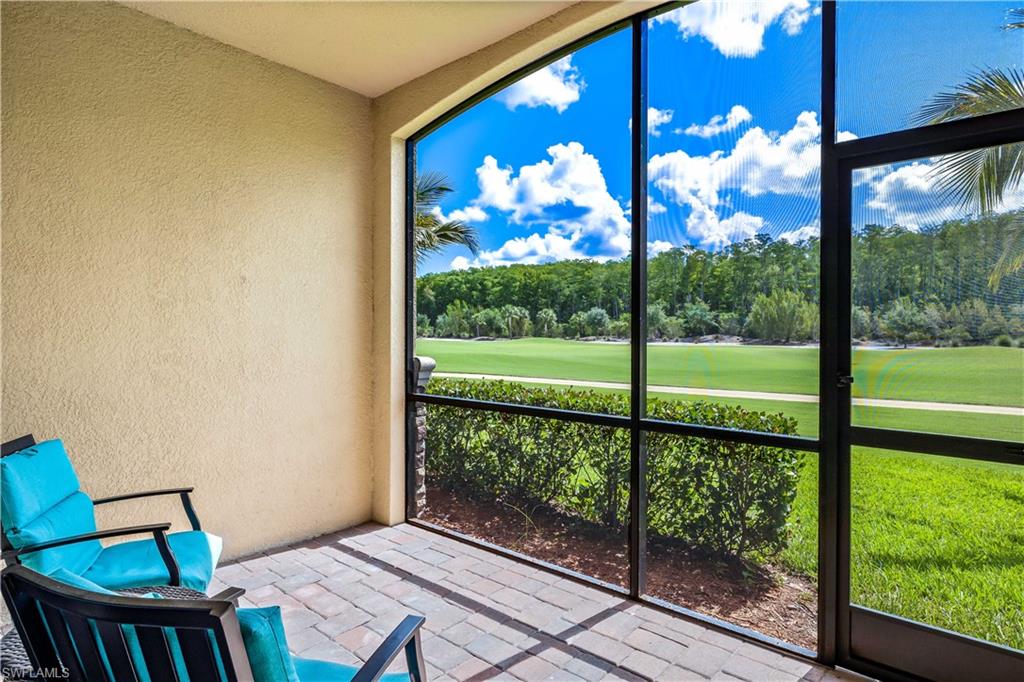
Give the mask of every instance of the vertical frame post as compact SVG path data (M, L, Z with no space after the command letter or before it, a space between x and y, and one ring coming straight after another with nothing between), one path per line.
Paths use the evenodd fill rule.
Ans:
M820 453L819 458L818 599L818 659L831 666L837 661L839 615L838 586L840 497L839 492L839 465L844 427L848 435L848 400L846 412L842 408L842 396L838 377L849 372L840 365L841 344L845 343L849 353L849 335L842 332L842 282L849 277L841 252L839 178L838 160L835 151L836 109L835 105L836 53L836 6L834 0L828 0L822 5L821 69L820 273L819 428Z
M630 593L636 599L646 591L646 511L647 507L646 454L645 436L639 424L646 415L646 354L647 332L646 306L647 264L647 160L648 99L647 95L648 55L647 21L643 14L632 18L632 98L631 169L632 182L631 201L631 382L630 522L629 545Z
M405 307L404 349L405 397L416 391L417 372L414 359L416 325L415 278L416 255L415 250L415 189L416 167L416 143L412 138L405 142ZM417 516L415 496L416 482L416 469L415 458L417 431L415 414L416 404L406 398L404 402L405 416L405 512L407 520Z

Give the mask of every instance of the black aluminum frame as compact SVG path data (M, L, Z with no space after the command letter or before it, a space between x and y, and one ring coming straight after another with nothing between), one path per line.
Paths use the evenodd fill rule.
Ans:
M835 525L837 545L834 561L836 598L831 605L835 620L826 625L835 630L836 661L858 671L886 678L966 679L980 674L988 679L1020 679L1024 674L1024 655L1009 648L853 604L850 600L851 487L850 462L852 446L873 447L1024 466L1024 443L851 425L849 383L845 382L839 402L841 414L834 444L838 504L830 512L838 513ZM831 140L822 139L823 172L822 195L823 268L825 261L826 205L833 239L828 246L838 280L827 302L823 295L823 315L829 313L837 344L827 355L836 362L837 376L851 375L852 348L849 343L851 299L852 175L856 169L1024 141L1024 116L1020 110L1002 112L841 142L835 142L835 2L825 2L822 28L832 35L828 53L823 58L823 107L823 128L825 119L824 96L826 85L832 92L829 108ZM827 186L824 177L826 163L831 175Z
M1024 663L1024 657L1009 649L850 604L850 450L855 445L1024 465L1024 443L856 426L851 425L852 360L850 310L852 262L851 173L858 168L1024 140L1024 115L1016 110L841 142L836 142L836 1L824 0L822 9L821 78L821 212L819 396L819 434L814 438L655 420L646 416L647 73L647 19L689 3L673 2L636 14L575 41L514 72L434 120L406 140L406 310L407 522L614 594L699 621L722 631L829 665L840 665L883 678L916 679L913 671L899 667L906 646L923 646L936 651L935 641L952 647L974 672L985 670L986 661L997 661L996 670L1008 660ZM530 73L617 31L632 31L632 133L631 386L629 415L601 414L418 393L414 360L415 328L414 198L415 143L458 115ZM818 605L818 648L815 652L645 594L646 560L646 435L648 431L783 448L819 454ZM629 555L629 585L627 589L415 518L413 495L416 404L433 404L628 429L631 433ZM872 660L851 652L851 622L869 618L885 624L887 660ZM927 640L905 634L910 630L922 634Z

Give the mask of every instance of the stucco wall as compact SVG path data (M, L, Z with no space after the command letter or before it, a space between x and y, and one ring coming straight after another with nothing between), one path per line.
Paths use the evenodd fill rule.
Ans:
M371 107L368 99L120 6L94 4L2 3L2 438L28 433L65 439L87 492L100 495L177 485L196 485L196 505L206 528L223 536L229 557L364 521L371 514L371 293ZM173 500L123 504L102 519L105 526L168 519L181 521Z
M374 164L373 205L374 217L373 364L375 379L373 420L374 424L374 519L393 524L404 517L404 303L406 299L404 222L405 140L435 118L512 72L561 47L628 16L662 3L635 0L626 2L582 2L557 13L505 39L415 79L374 100Z

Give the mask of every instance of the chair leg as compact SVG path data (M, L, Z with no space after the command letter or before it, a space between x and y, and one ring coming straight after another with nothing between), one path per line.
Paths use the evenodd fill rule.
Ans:
M405 647L408 668L411 680L415 682L426 682L426 670L419 630Z
M169 573L169 580L168 584L171 586L180 586L180 571L176 560L170 548L164 530L153 532L155 542L159 553Z

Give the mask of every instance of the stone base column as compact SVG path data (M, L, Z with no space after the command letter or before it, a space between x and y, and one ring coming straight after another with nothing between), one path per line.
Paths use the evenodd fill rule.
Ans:
M414 455L415 482L414 502L416 514L419 515L424 509L426 505L426 468L427 408L426 404L420 403L416 405L415 417L416 439ZM431 358L417 355L414 359L414 369L416 376L416 392L425 392L427 384L436 366L436 361Z

